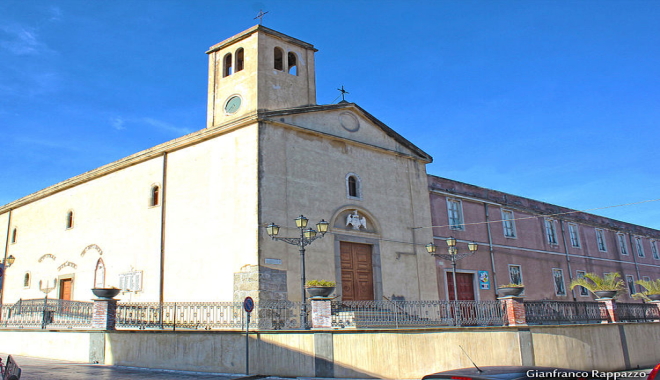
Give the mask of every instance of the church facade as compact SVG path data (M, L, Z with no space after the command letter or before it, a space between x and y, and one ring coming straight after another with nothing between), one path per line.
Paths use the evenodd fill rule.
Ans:
M329 232L306 248L306 278L337 281L338 295L344 300L432 300L453 298L450 264L426 253L426 243L435 242L440 251L447 237L455 236L462 251L471 240L479 243L479 252L456 263L461 299L495 299L497 283L525 281L528 296L536 298L578 299L567 287L570 279L585 271L605 272L618 271L635 279L660 277L659 231L582 213L558 215L558 207L429 175L425 167L433 158L354 103L316 105L314 46L258 24L210 48L207 127L75 177L0 207L0 237L6 258L13 255L15 262L3 275L2 302L44 297L80 300L92 299L91 287L121 287L120 300L142 302L207 301L239 301L248 295L258 300L300 300L301 272L298 248L270 238L264 228L272 222L281 226L280 236L299 236L293 219L302 214L313 224L323 219L329 222ZM625 255L617 251L622 233L630 251ZM643 257L631 252L639 246L649 254ZM582 246L573 245L576 235Z
M260 299L300 299L300 261L297 248L269 238L264 227L273 221L282 227L280 235L297 236L294 219L303 213L313 225L322 218L330 223L330 232L307 248L306 278L335 280L356 299L378 299L395 293L413 299L437 298L437 284L417 281L419 277L435 278L432 256L424 255L424 244L432 239L431 230L413 230L414 226L431 226L425 166L432 158L355 104L316 105L315 95L314 46L259 25L215 45L209 51L209 100L207 128L122 159L3 206L0 213L6 255L17 259L4 278L4 302L43 297L50 290L49 297L82 300L92 299L91 288L115 286L126 290L119 298L128 301L233 301L248 295ZM361 223L346 223L353 217Z

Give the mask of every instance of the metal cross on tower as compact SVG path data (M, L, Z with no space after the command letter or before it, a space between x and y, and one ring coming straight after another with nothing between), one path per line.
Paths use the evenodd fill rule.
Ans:
M263 19L264 15L270 12L268 11L264 12L261 10L260 9L259 14L253 19L259 19L259 23L261 26Z
M343 84L341 88L342 89L336 89L341 92L342 101L345 101L345 95L348 94L349 94L349 92L345 90Z

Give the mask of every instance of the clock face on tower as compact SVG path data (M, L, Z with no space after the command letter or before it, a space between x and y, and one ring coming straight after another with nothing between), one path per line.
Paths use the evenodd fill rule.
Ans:
M241 98L238 96L231 96L226 103L224 108L226 113L228 114L232 114L236 112L240 108L241 104Z

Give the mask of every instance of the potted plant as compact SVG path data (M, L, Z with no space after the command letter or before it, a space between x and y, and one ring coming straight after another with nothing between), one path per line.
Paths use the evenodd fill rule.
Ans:
M121 290L121 289L114 287L111 287L107 288L93 288L92 291L94 295L101 299L111 299L115 297Z
M620 278L620 274L616 272L612 273L608 273L602 277L594 273L587 273L581 278L577 278L572 281L570 285L571 289L581 286L596 295L597 298L613 298L621 291L625 288L624 282Z
M498 288L498 294L500 297L515 296L519 296L524 290L524 284L520 283L521 284L510 283L508 284L500 285Z
M636 293L631 296L637 299L642 299L646 301L660 301L660 279L654 280L639 280L635 282L647 290L640 293Z
M336 284L334 281L324 280L310 280L305 283L306 289L311 298L324 298L329 296L335 289Z

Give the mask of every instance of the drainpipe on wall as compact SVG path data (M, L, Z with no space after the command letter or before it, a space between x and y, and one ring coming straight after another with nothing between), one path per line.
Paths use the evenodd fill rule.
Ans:
M628 233L631 250L631 254L633 258L634 263L637 276L637 280L641 280L641 278L638 264L636 258L637 252L637 248L633 241L632 234ZM625 280L625 274L623 274L624 278ZM627 286L627 282L626 280L626 284ZM636 292L636 287L635 290Z
M489 208L487 203L484 203L485 217L487 229L488 240L490 257L493 283L492 285L495 291L495 296L498 297L497 279L495 266L494 253L489 217Z
M411 219L411 223L413 226L417 225L415 219L415 212L414 208L415 202L414 202L412 181L411 174L412 171L410 165L414 165L416 163L410 159L408 162L408 169L409 195L410 201ZM417 252L417 248L415 232L415 227L411 228L412 242L413 251L415 258L416 269L417 273L418 291L418 299L422 301L421 290L421 280L419 270L419 258Z
M166 193L167 185L166 187L167 173L167 152L163 152L162 184L161 201L161 220L160 243L160 273L159 296L159 303L162 305L164 301L164 272L165 250L165 244L166 236L165 232L166 224ZM161 325L162 327L162 313L160 313Z
M11 234L10 229L11 225L12 209L9 210L8 219L6 241L4 252L4 257L2 262L5 263L7 259L10 239ZM4 289L5 289L4 285L6 274L6 268L3 263L3 273L1 278L0 276L0 308L4 301ZM0 320L1 318L1 312L0 314Z
M565 253L567 264L569 275L569 285L573 280L573 276L571 266L571 262L567 243L565 234L564 221L560 219L559 221L561 230L562 237ZM572 296L574 302L577 302L577 299L575 289L571 289Z

